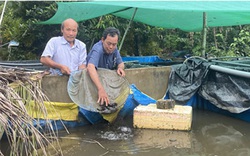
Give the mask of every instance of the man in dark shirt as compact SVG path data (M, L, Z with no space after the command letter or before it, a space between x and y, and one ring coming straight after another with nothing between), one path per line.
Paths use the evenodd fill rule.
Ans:
M118 49L117 48L118 41L120 33L118 29L112 27L108 27L110 28L105 29L102 36L101 40L95 44L89 53L87 57L87 70L91 78L98 90L98 101L96 101L102 105L105 103L106 105L110 104L110 101L108 96L99 79L99 77L97 71L98 68L104 68L114 70L116 70L118 75L122 76L123 78L125 75L124 67L125 69L125 67L121 57Z

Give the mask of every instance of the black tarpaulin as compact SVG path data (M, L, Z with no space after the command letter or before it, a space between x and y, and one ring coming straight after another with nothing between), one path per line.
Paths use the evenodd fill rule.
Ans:
M198 94L199 92L200 96L209 101L213 104L219 108L230 111L230 112L235 113L240 113L250 108L250 82L248 78L241 77L227 74L211 70L209 70L206 81L204 81L200 88Z
M173 65L171 67L171 71L169 79L168 90L169 96L170 98L175 100L177 103L181 104L185 104L196 92L199 88L207 75L209 64L201 59L197 58L193 58L186 60L183 64Z
M240 113L250 108L250 82L248 78L243 77L235 75L228 74L213 70L209 69L210 66L209 62L202 60L204 59L191 58L186 61L182 64L178 65L173 65L171 73L169 79L169 84L168 88L169 98L174 99L177 103L181 104L185 104L197 91L201 97L207 100L219 108L226 110L232 113ZM225 66L225 70L227 69Z

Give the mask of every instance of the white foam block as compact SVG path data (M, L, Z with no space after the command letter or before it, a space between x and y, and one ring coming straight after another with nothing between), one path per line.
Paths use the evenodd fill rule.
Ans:
M191 130L192 116L192 108L191 106L187 106L175 105L174 109L157 109L156 104L150 104L146 106L141 105L137 106L134 110L133 117L133 126L136 128L140 128L159 129L180 130Z

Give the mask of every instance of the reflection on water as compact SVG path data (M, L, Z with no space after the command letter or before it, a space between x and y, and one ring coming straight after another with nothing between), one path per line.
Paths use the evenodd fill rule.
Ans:
M236 156L243 156L250 155L250 144L249 133L250 123L242 121L211 112L198 110L193 110L193 116L192 127L191 131L154 130L150 129L133 129L132 116L122 120L118 120L114 125L101 124L92 126L88 126L75 129L70 129L71 134L67 134L61 130L60 135L64 137L65 149L64 155L69 156L88 155L99 156L124 156L128 155L145 156L188 156ZM70 140L74 140L76 143L69 143Z
M118 120L114 125L101 124L71 129L69 129L70 135L64 131L59 131L61 145L65 156L78 156L82 155L101 156L126 156L130 155L141 156L245 156L250 155L250 123L249 123L232 118L206 111L194 110L193 113L193 118L191 131L177 131L163 130L141 129L137 129L133 128L132 117L121 120Z
M244 135L238 131L233 128L232 126L228 126L228 127L222 124L218 123L216 124L211 124L203 127L201 130L203 138L204 138L206 147L209 147L213 149L213 153L215 154L220 153L222 152L221 148L222 146L224 151L225 150L229 152L233 152L235 148L238 148L245 145L242 144L244 143L243 140Z
M158 130L144 129L142 130L136 130L134 136L135 136L133 139L134 143L139 147L143 148L144 147L150 148L152 147L162 149L170 147L181 148L191 148L191 133L189 132L178 131Z

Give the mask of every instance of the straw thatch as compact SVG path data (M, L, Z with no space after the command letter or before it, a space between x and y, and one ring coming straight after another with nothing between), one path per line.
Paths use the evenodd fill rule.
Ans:
M41 79L44 73L34 72L28 72L24 70L16 69L9 69L0 67L0 125L4 130L10 145L10 155L40 155L42 152L42 155L48 155L46 151L46 147L50 146L56 142L58 143L57 134L50 122L48 121L46 127L39 127L39 124L34 127L34 122L38 120L33 119L28 113L26 109L29 100L34 100L39 108L44 114L46 117L46 109L43 105L43 101L48 101L48 98L44 94L41 89L40 84ZM53 149L58 153L58 155L62 155L60 148L57 147ZM39 149L40 154L37 153ZM0 156L2 153L0 150Z

